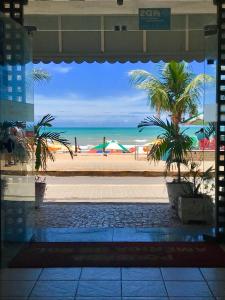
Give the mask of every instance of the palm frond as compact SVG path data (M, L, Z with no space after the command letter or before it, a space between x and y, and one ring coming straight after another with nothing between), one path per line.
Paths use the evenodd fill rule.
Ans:
M152 80L157 80L152 74L144 70L139 69L137 70L132 70L128 72L128 75L130 79L130 83L135 86L138 86L143 83Z
M47 160L49 159L53 161L54 161L55 158L53 152L49 150L49 142L53 142L52 143L56 142L64 146L68 149L71 158L73 158L73 153L70 147L71 146L70 142L66 139L62 137L63 132L59 132L47 131L42 132L43 129L47 128L52 127L52 126L51 122L55 120L55 119L56 118L49 114L46 114L34 127L34 138L30 139L30 143L32 148L36 147L35 153L36 157L35 168L37 171L41 168L46 171L47 165Z
M46 71L41 69L33 69L32 76L32 78L34 81L35 82L49 81L51 78L50 74Z
M184 132L188 129L180 129L180 127L168 120L164 121L158 118L154 117L150 117L145 119L142 123L139 124L139 128L143 128L147 126L153 125L158 127L162 129L162 133L159 134L157 138L157 142L153 144L153 145L148 154L148 160L152 160L156 162L163 159L165 157L167 171L171 169L172 164L176 163L179 169L181 164L187 165L186 157L189 150L190 151L192 147L192 139ZM178 180L180 180L180 175L178 175Z
M153 126L155 125L155 123L153 119L151 118L153 117L146 117L144 120L139 123L137 127L138 127L140 132L146 127Z
M199 101L204 85L212 82L214 80L211 76L204 74L200 74L196 76L188 69L188 63L171 61L171 62L165 64L161 72L161 75L157 78L150 73L144 70L133 70L129 72L130 82L137 88L147 91L148 105L155 110L160 116L160 112L166 112L170 113L172 122L181 123L182 117L186 114L197 114Z
M46 115L37 123L37 127L43 127L41 126L46 127L52 127L52 126L51 122L55 120L55 117L51 116L53 115L48 114Z
M204 189L206 188L206 190L211 191L214 185L212 182L215 177L214 173L214 169L212 166L205 170L205 171L200 168L201 164L200 162L189 161L188 166L189 170L184 177L184 179L188 182L192 183L192 196L197 197L203 193L205 193ZM209 185L210 186L212 187L210 189Z
M52 126L51 122L55 120L55 117L51 116L53 115L48 114L44 116L34 127L34 132L37 136L41 130L46 127L52 127Z

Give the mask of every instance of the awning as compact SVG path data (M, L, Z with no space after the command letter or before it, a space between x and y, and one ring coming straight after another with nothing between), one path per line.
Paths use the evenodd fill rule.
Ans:
M204 31L204 26L216 24L216 13L196 14L192 14L178 14L172 15L171 24L171 30L145 31L139 29L138 15L81 15L44 15L30 14L25 16L25 25L37 27L37 31L33 33L33 59L34 63L42 62L45 63L54 62L56 63L65 62L69 63L74 61L78 63L87 62L91 63L96 62L102 63L106 61L112 63L119 62L124 63L129 61L134 63L139 61L144 62L153 61L153 62L174 60L179 61L183 60L188 61L202 61L206 59L216 59L216 35L205 36Z

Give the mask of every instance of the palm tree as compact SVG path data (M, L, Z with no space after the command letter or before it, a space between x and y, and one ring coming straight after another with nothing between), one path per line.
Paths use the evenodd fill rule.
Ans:
M170 170L172 165L172 164L176 163L178 172L177 177L177 181L181 182L181 164L187 165L186 157L187 153L191 149L192 145L192 139L185 132L185 130L181 130L177 125L172 122L167 120L165 122L158 118L154 117L146 119L137 126L142 129L147 126L156 126L162 129L164 131L156 138L158 139L157 143L154 143L151 149L148 154L148 160L160 161L164 156L166 160L166 170Z
M70 148L70 143L68 140L61 137L61 133L54 132L50 131L44 131L43 133L43 129L52 127L52 126L51 122L55 119L52 115L48 114L47 113L34 127L34 134L33 138L30 139L30 144L32 149L35 153L36 160L35 163L35 170L37 171L41 168L46 171L47 163L47 159L54 161L55 159L53 152L49 150L48 143L50 141L59 143L65 146L68 150L71 157L72 159L73 157L73 153L71 149Z
M133 85L139 89L147 91L148 95L148 101L151 108L155 109L159 118L162 111L169 113L172 121L175 125L181 123L186 114L191 115L197 115L199 100L204 84L212 81L212 77L203 73L196 76L188 69L188 65L184 62L180 62L170 61L172 62L166 63L162 69L161 76L158 78L154 76L150 73L144 70L133 70L129 72L130 80Z
M37 69L35 67L32 71L32 78L34 82L50 81L49 80L51 79L51 75L46 71L41 69Z

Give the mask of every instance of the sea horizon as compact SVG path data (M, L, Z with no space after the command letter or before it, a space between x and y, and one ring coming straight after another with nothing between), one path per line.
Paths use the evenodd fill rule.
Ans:
M159 134L163 132L161 129L155 126L152 126L145 128L140 132L140 129L136 127L80 127L58 126L53 126L55 127L45 129L49 131L61 132L63 137L69 140L70 144L74 144L75 137L76 137L78 145L86 146L89 145L96 145L103 142L103 136L108 140L115 140L125 145L143 145L156 139ZM200 129L203 126L197 126L190 125L188 126L181 126L187 129L187 135L194 136L196 131Z

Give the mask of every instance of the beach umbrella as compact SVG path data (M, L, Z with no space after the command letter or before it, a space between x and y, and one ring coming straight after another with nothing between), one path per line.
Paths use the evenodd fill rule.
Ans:
M108 142L108 145L104 148L107 150L117 150L125 152L129 152L129 150L121 144L116 141L112 140L113 141Z
M160 139L156 139L148 143L148 145L153 145L162 143L162 140Z
M48 142L48 150L54 152L55 152L59 150L61 150L62 147L63 146L58 143L49 141Z
M54 152L60 151L63 152L68 152L68 148L61 144L57 142L55 142L48 140L47 142L48 146L48 150ZM72 147L69 147L71 151L73 150Z
M105 149L105 151L116 152L124 152L129 153L129 150L121 144L114 140L110 140L112 141L108 141L104 144L102 143L96 146L91 149L91 152L93 152L93 150L97 150L96 151L100 150L102 151L104 147Z
M63 152L68 152L68 148L64 146L62 145L60 150ZM71 145L69 148L71 151L74 151L73 147ZM78 153L79 151L79 146L78 148Z
M145 152L149 152L153 145L158 144L160 144L162 142L161 139L156 139L147 143L143 146L143 151Z
M149 142L145 144L144 143L143 150L145 153L149 152L154 142L152 141L153 142Z
M134 153L136 151L136 147L134 146L130 148L129 147L129 152L132 153Z

